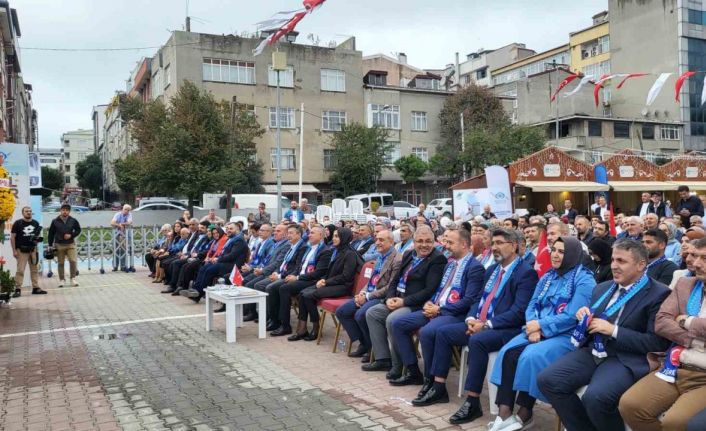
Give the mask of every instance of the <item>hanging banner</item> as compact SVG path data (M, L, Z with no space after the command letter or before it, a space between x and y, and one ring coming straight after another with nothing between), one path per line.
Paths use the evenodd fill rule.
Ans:
M510 189L510 185L509 176L507 170L501 166L494 165L485 168L488 196L487 204L490 204L492 211L500 220L512 216L513 212L512 205L512 197Z
M15 209L12 219L6 221L4 228L4 242L0 249L0 253L6 260L4 267L14 273L17 265L12 252L10 241L11 228L14 221L22 217L22 208L31 205L30 197L29 174L29 157L28 146L23 144L0 143L0 163L7 171L10 178L10 188L15 195L16 201Z
M29 184L30 188L42 188L42 181L39 154L38 152L30 152L29 155Z
M462 189L453 191L453 202L454 218L459 217L464 221L469 220L483 212L483 207L488 200L488 189Z

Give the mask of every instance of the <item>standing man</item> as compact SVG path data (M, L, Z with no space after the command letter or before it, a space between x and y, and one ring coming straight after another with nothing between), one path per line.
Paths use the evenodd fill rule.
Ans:
M266 205L264 202L260 202L258 206L258 211L254 216L254 220L255 222L260 224L261 225L265 223L271 223L271 217L270 213L266 211Z
M567 217L568 219L570 224L573 224L575 219L578 215L577 211L573 208L571 199L566 199L564 202L564 207L565 207L563 215Z
M77 254L76 250L75 239L81 232L81 228L78 220L70 216L71 206L68 204L63 204L60 208L60 215L52 221L49 229L48 240L49 245L55 247L58 263L59 287L64 287L65 281L64 263L67 256L69 261L70 279L69 285L74 287L79 285L75 280L77 267Z
M651 195L647 192L643 192L641 195L641 203L635 208L634 215L641 217L643 217L647 214L651 212L650 207L652 206Z
M678 189L680 199L677 204L675 215L678 214L681 218L683 227L687 230L690 226L690 216L697 215L703 217L704 215L704 207L700 199L696 196L691 196L689 187L685 185L681 185Z
M653 191L651 197L652 197L649 209L649 213L655 213L661 221L662 217L666 217L666 204L662 200L662 193L657 191Z
M41 231L42 228L37 221L32 218L32 209L28 206L22 207L22 219L16 220L13 224L11 232L11 244L14 256L17 261L17 269L15 277L16 296L19 296L24 278L24 271L27 264L29 263L32 288L32 294L44 294L48 293L39 287L38 274L38 256L36 248L38 242L42 242Z
M111 226L113 227L114 241L113 264L113 272L117 271L119 266L121 271L128 272L127 262L127 258L129 243L129 239L128 235L130 235L133 223L131 211L132 207L126 203L120 211L116 213L111 221Z
M292 200L290 204L290 209L284 213L283 218L291 222L298 223L304 219L304 214L300 208L299 210L297 201Z
M202 217L200 221L203 222L208 222L209 224L213 224L221 226L225 223L224 219L216 215L216 210L212 208L213 209L209 209L208 213L206 216Z
M597 209L595 210L595 214L600 216L602 220L608 221L609 217L609 211L607 203L605 196L599 196Z
M300 207L301 211L305 214L312 214L312 212L311 208L308 203L308 199L306 198L302 198L300 202Z
M491 211L491 207L488 203L484 206L484 210L482 214L481 215L485 220L489 220L493 218L496 218L496 215Z

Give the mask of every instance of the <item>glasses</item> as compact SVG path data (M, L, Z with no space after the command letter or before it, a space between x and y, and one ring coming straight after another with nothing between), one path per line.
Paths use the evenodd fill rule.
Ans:
M507 244L511 244L511 242L507 241L492 241L491 244L493 246L499 246L497 247Z

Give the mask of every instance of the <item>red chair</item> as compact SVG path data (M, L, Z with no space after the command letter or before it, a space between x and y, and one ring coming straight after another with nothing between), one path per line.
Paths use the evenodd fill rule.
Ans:
M352 298L351 296L334 298L326 298L319 301L318 305L320 312L320 318L319 331L317 341L319 345L322 336L326 315L330 313L336 328L336 333L332 352L336 353L338 342L342 325L337 319L335 315L337 308ZM354 295L358 294L360 291L366 287L372 274L375 263L375 261L371 261L365 263L355 278L353 287Z

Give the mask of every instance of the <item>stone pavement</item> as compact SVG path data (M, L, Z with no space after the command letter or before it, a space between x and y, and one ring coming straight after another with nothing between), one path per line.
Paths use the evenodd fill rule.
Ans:
M28 289L8 308L0 308L0 429L5 430L281 430L312 430L455 429L486 430L490 415L462 427L452 426L446 420L462 402L453 394L450 403L417 409L408 404L419 387L392 388L381 373L360 372L360 361L346 357L345 352L331 353L334 330L330 317L320 346L312 342L288 342L283 337L257 340L257 325L249 323L238 329L238 344L225 344L224 315L215 319L215 332L205 333L204 307L181 297L160 294L161 285L151 284L146 272L94 274L85 271L78 277L79 287L56 289L57 278L40 279L49 295L31 296ZM550 408L539 404L536 409L536 430L554 430L557 422ZM458 373L451 371L449 391L455 395ZM487 396L483 397L484 411L488 411Z

